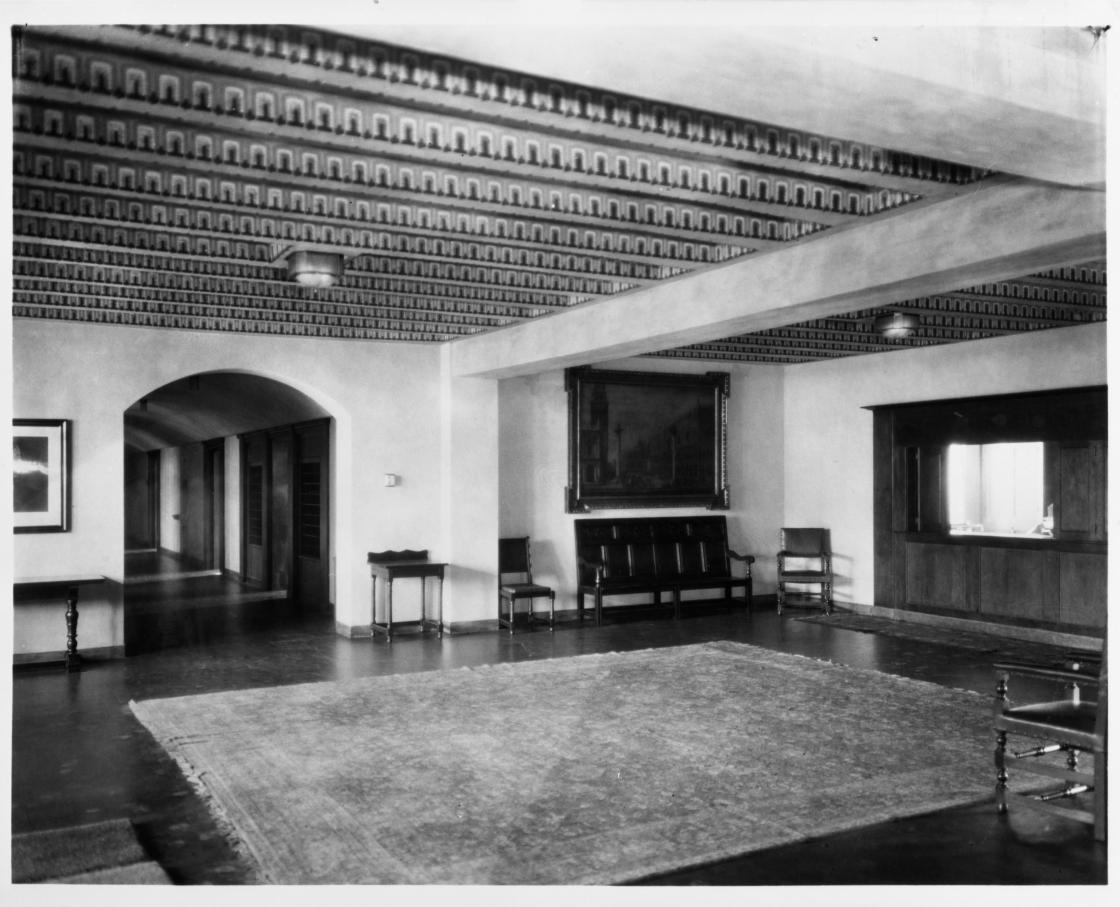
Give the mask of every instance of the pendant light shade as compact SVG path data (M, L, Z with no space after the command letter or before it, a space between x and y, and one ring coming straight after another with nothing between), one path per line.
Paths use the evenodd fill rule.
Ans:
M899 339L912 336L916 331L919 324L919 319L917 315L895 312L875 318L875 329L888 339Z
M339 254L307 250L299 250L292 253L287 259L289 277L304 286L319 288L330 287L340 279L343 271L343 259Z

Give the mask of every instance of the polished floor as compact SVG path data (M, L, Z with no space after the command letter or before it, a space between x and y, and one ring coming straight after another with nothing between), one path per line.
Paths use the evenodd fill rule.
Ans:
M239 884L248 880L247 867L214 823L206 807L173 762L131 715L129 700L337 679L729 639L987 693L993 688L989 654L851 631L798 620L799 613L713 609L674 621L660 618L617 620L598 628L565 620L553 634L541 629L513 634L401 635L392 644L339 638L330 615L299 615L281 601L257 596L220 576L183 576L130 584L126 610L131 656L118 661L89 662L79 674L48 665L16 669L13 677L12 832L61 827L120 817L132 819L147 850L178 884ZM1095 885L1107 882L1106 847L1094 841L1087 825L1026 815L998 816L989 802L777 848L644 881L648 885ZM828 752L821 752L820 772L828 772Z

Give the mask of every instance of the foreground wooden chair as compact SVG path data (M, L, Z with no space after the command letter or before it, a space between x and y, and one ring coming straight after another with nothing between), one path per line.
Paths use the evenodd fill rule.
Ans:
M995 762L997 771L996 799L998 812L1007 813L1009 801L1094 825L1095 839L1105 842L1107 823L1107 652L1099 657L1091 653L1071 653L1062 665L1051 667L1013 662L996 662L997 681L994 723L996 734ZM1066 695L1061 698L1014 705L1008 695L1012 676L1031 677L1066 686ZM1011 788L1007 767L1010 759L1022 770L1052 779L1048 789L1039 789L1039 785ZM1037 744L1026 750L1008 752L1008 734L1029 738ZM1082 770L1079 762L1082 753L1093 754L1093 773ZM1066 754L1064 766L1044 757L1058 752Z

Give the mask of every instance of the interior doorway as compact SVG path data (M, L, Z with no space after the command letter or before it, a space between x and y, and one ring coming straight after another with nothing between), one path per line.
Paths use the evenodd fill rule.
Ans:
M292 387L270 379L238 373L208 373L191 376L150 392L125 412L126 457L125 508L125 634L126 654L191 643L291 620L320 619L333 613L330 597L330 465L331 417L320 405Z

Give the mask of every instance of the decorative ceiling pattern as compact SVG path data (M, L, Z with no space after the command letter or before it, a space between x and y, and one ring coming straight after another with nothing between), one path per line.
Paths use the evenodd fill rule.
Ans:
M356 339L441 342L539 317L868 220L911 203L952 197L991 175L981 170L884 148L545 79L304 27L264 26L48 26L18 29L14 37L13 315L102 323ZM874 330L875 309L662 352L655 355L729 361L798 362L1102 320L1106 315L1104 262L926 298L900 301L889 310L919 314L920 332L902 341L887 341ZM286 256L304 248L343 255L344 277L330 289L303 288L287 278Z

